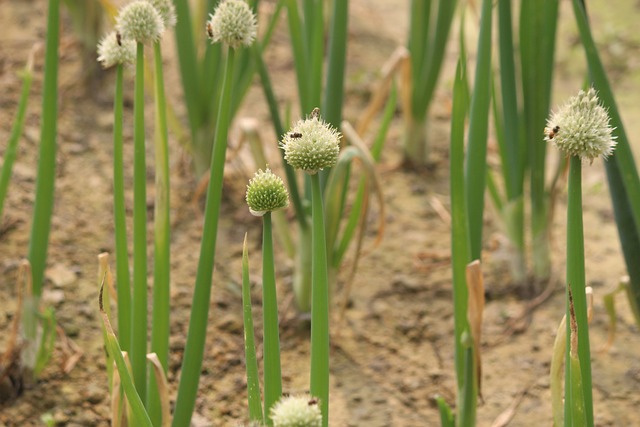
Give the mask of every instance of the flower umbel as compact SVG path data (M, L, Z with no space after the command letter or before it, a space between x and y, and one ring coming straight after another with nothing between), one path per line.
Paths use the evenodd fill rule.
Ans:
M210 15L210 19L207 23L207 33L212 42L223 42L235 49L243 45L250 46L256 38L257 30L257 21L255 16L248 4L242 0L225 0L216 7L213 15Z
M150 3L144 0L138 0L128 4L120 10L116 18L116 30L121 34L124 39L131 39L141 43L155 42L159 39L165 28L163 20L157 9Z
M119 33L112 31L102 38L98 44L97 50L98 52L98 56L97 60L102 63L103 68L108 68L120 64L133 63L136 55L136 48L135 41L128 39L124 39Z
M339 153L340 133L329 124L323 121L319 116L317 107L308 119L298 121L292 129L283 136L280 146L285 152L285 159L293 168L302 170L312 175L316 173L320 170L334 166L337 162Z
M551 142L561 151L571 156L575 156L592 161L600 155L605 159L612 154L616 144L615 138L612 134L613 129L609 123L610 119L606 110L599 102L595 89L591 88L587 92L581 91L571 99L548 119L545 131L545 140Z
M288 206L288 194L284 184L281 178L274 174L268 168L264 171L258 170L247 186L246 199L251 214L258 216L263 216L266 212L270 212L279 209L284 208Z
M163 21L165 28L169 29L175 27L177 20L176 14L175 7L172 0L146 0L154 6L159 13Z
M271 417L274 427L322 427L322 415L318 399L308 396L290 396L281 398L271 409Z

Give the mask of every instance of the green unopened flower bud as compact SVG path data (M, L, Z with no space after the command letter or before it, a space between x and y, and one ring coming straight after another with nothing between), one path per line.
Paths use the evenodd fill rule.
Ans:
M271 409L271 417L274 427L322 427L322 415L318 399L312 398L308 396L288 396L280 399Z
M316 173L320 170L334 166L337 162L339 153L340 133L329 124L325 123L319 116L317 107L308 119L298 121L295 125L288 133L283 136L280 146L285 152L285 159L293 168L302 170L312 175Z
M135 41L128 39L124 39L118 32L112 31L102 38L98 44L98 56L97 60L102 63L103 68L108 68L115 65L122 64L132 63L135 61L136 51Z
M143 43L154 42L158 40L165 29L163 20L158 11L151 3L143 0L138 0L128 4L120 10L116 18L116 30L126 39L131 39Z
M146 0L154 6L159 13L163 21L163 23L166 29L170 29L176 26L177 19L176 14L175 7L172 0Z
M268 168L264 171L258 170L247 186L246 199L251 214L258 216L262 216L268 212L287 207L289 202L286 188L281 178L274 174Z
M561 151L570 156L577 156L583 159L588 159L592 162L596 158L601 156L605 159L612 154L616 144L615 138L612 134L613 129L609 123L610 119L606 110L600 103L595 90L591 88L586 92L580 91L578 95L572 98L548 119L545 131L545 140L551 142Z
M208 36L213 42L223 42L235 49L243 45L250 46L256 38L257 30L257 21L255 16L248 4L242 0L225 0L216 7L213 15L211 15L206 27Z

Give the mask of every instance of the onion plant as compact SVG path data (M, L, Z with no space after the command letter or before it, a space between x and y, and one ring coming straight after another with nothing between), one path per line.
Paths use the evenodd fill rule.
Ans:
M542 280L548 279L550 275L549 216L549 208L548 189L545 185L546 169L545 165L546 153L546 144L540 141L540 131L549 112L554 61L555 39L558 11L558 0L545 0L541 2L525 1L521 3L520 32L520 47L523 93L523 124L528 150L530 175L529 179L531 206L531 229L532 263L534 276Z
M582 91L549 118L546 130L546 140L551 143L570 159L567 219L566 319L570 319L566 323L565 390L565 409L564 413L565 425L584 425L590 427L594 425L593 414L591 370L587 306L585 284L581 175L583 161L591 162L598 157L605 159L612 154L615 144L607 112L600 104L595 90L591 88L587 92Z
M404 154L405 162L414 166L425 165L428 159L427 116L443 63L447 42L457 3L457 0L442 0L436 1L412 0L410 10L410 26L408 38L408 49L410 53L411 72L410 79L406 84L408 92L407 98L411 100L405 107L409 108L404 113L405 132L404 137Z
M317 107L307 119L298 121L284 137L281 144L285 154L285 159L293 168L302 170L310 177L312 193L312 256L311 260L312 280L311 313L311 358L310 393L319 399L323 417L323 426L328 426L329 410L329 285L324 210L320 178L318 172L324 169L333 167L338 160L340 135L332 126L321 119Z
M222 42L227 48L225 69L215 131L214 149L212 155L204 218L205 218L192 307L179 387L173 422L174 426L188 425L194 408L203 357L209 306L213 267L215 259L215 250L222 192L223 174L226 153L228 130L230 123L230 111L229 106L233 98L233 88L232 79L234 75L235 53L243 46L249 46L254 42L256 35L256 18L247 4L240 0L226 0L217 7L213 16L207 24L210 38L215 42Z
M640 326L640 263L636 262L640 254L640 180L631 148L615 100L613 93L593 39L587 17L586 7L583 1L573 1L573 8L589 68L590 76L593 85L598 90L601 101L609 113L613 130L617 143L617 149L610 161L605 162L605 165L616 222L626 264L629 275L629 302L636 317L636 321Z
M29 243L28 258L31 265L31 275L32 291L25 299L23 318L23 328L26 344L22 350L23 365L26 370L35 373L40 353L45 349L45 340L39 332L48 328L41 315L39 306L42 290L46 265L50 230L54 204L57 142L57 108L58 96L57 79L58 73L59 17L60 7L59 0L50 0L48 10L43 89L40 144L31 233ZM53 314L50 310L48 319L52 319Z
M264 413L266 417L267 424L272 425L269 415L271 408L282 397L282 387L277 300L273 246L271 212L288 206L288 194L282 180L274 174L267 168L264 172L259 170L247 187L246 199L251 213L256 216L261 216L263 220L263 242L262 247L263 261L262 265L263 273L263 335L264 347L263 351L264 365Z
M135 41L123 38L119 33L113 31L102 38L98 46L98 59L105 68L116 66L116 74L114 104L113 144L113 195L116 265L116 271L118 283L117 290L118 320L118 331L121 347L125 351L129 350L131 343L131 291L126 223L126 214L124 190L123 126L123 77L125 64L131 64L135 61L136 51Z
M540 2L525 1L521 2L518 34L513 29L511 2L507 1L498 2L499 76L496 80L499 90L494 88L494 113L496 134L501 162L501 172L504 192L500 191L491 173L488 182L491 198L501 217L506 234L512 246L510 262L514 281L521 283L528 277L526 252L525 183L528 177L530 186L532 266L534 279L539 282L548 279L550 274L549 239L550 212L556 179L550 186L546 184L546 144L540 142L540 131L548 114L552 83L558 7L558 0L544 0ZM520 48L518 52L514 52L514 40L518 36ZM516 74L516 64L519 58L522 75ZM522 99L518 101L518 93L522 93Z
M467 85L465 49L461 49L461 57L458 63L454 84L454 101L452 114L450 167L452 226L452 256L454 311L454 353L457 384L457 410L454 417L444 399L438 401L443 426L474 426L480 382L479 373L479 340L482 304L477 297L480 293L477 288L482 276L478 272L478 264L481 259L482 231L486 167L486 151L489 108L491 96L490 87L492 8L492 0L483 0L478 47L478 61L476 65L474 91L470 93ZM469 111L469 127L467 133L467 148L465 157L465 121Z
M167 124L167 115L165 97L161 47L159 39L153 43L154 53L155 136L155 199L154 230L154 273L151 351L156 354L165 374L168 366L169 343L170 283L170 201L169 154ZM150 376L148 385L149 391L148 404L153 424L159 424L162 418L160 400L158 389L154 376ZM166 29L175 28L176 20L175 9L172 0L149 0L159 13Z
M144 108L144 45L158 40L164 30L164 21L155 7L147 1L139 0L128 4L120 11L116 19L116 29L122 38L136 41L136 63L134 109L134 189L133 230L133 271L132 322L130 352L133 376L136 388L142 400L146 402L147 376L146 360L147 348L147 286L146 175L145 131Z

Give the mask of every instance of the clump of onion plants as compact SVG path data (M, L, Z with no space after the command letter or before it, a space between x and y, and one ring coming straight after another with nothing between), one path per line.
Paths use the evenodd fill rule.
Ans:
M133 55L129 50L133 42L135 47L136 75L134 106L134 158L133 285L131 290L125 285L128 275L127 268L119 265L118 300L131 297L129 320L125 314L119 314L119 338L116 347L113 342L113 331L107 334L109 354L117 363L118 371L124 381L129 377L129 372L121 372L123 365L117 352L128 347L131 357L132 382L124 388L138 422L179 426L188 425L194 408L203 356L222 189L222 181L230 118L228 105L233 96L232 89L235 51L253 42L256 34L256 19L246 2L239 0L227 0L219 4L209 22L203 26L212 41L223 43L227 48L224 77L216 125L215 148L209 160L210 175L205 212L205 219L192 308L182 370L173 419L169 416L164 375L167 368L169 328L169 245L170 241L169 202L169 171L166 108L160 41L161 32L177 23L173 3L168 0L138 1L125 5L116 18L116 32L106 37L100 45L100 59L106 65L119 64ZM147 355L146 167L145 152L144 99L144 45L150 43L154 45L154 64L156 181L153 310L151 334L151 350L155 356ZM121 193L121 153L121 76L119 67L116 89L116 123L114 135L115 148L114 174L116 193ZM117 219L116 229L118 258L126 259L126 231L123 220ZM114 201L116 217L123 218L123 201ZM146 358L151 362L155 375L147 378ZM119 310L126 311L126 303L119 302ZM130 340L122 339L127 332L129 326Z
M612 132L607 111L600 103L595 90L591 88L586 91L581 91L557 111L552 114L548 121L545 138L570 159L569 171L567 221L566 321L565 392L565 425L577 425L594 426L593 413L591 367L584 262L584 248L581 176L583 163L588 161L590 165L598 157L605 159L612 154L616 144Z

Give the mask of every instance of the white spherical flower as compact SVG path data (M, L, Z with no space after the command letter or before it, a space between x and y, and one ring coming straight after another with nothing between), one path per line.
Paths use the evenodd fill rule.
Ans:
M298 121L292 129L283 136L280 146L285 151L285 159L293 168L302 170L312 175L325 168L330 168L336 164L339 155L340 133L333 127L322 120L319 116L318 109L314 109L310 117L304 120Z
M175 8L174 4L172 0L146 0L154 6L159 13L163 21L165 28L168 29L175 27L177 20Z
M112 31L102 38L98 44L97 50L98 52L98 56L97 60L102 63L103 68L108 68L120 64L132 63L135 61L136 51L136 46L135 41L128 39L124 39L119 33Z
M610 118L605 108L600 104L595 89L591 88L586 92L580 91L578 95L572 98L548 119L545 131L545 140L551 142L561 151L570 156L575 156L592 161L601 155L604 159L611 155L616 145L615 138L612 134L613 128L609 125Z
M158 11L152 4L145 0L138 0L128 4L120 10L116 18L116 30L126 39L131 39L143 43L154 42L158 40L165 29L163 20Z
M257 30L257 21L255 16L248 4L242 0L223 0L216 8L213 15L210 15L210 19L207 23L206 28L208 36L213 42L223 42L235 49L243 45L250 46L256 38Z
M274 427L322 427L322 415L318 400L307 396L288 396L280 399L271 409L271 417Z
M248 205L251 213L256 216L262 216L268 212L287 207L289 202L286 188L281 178L274 174L268 168L264 171L258 170L247 186L246 199Z

